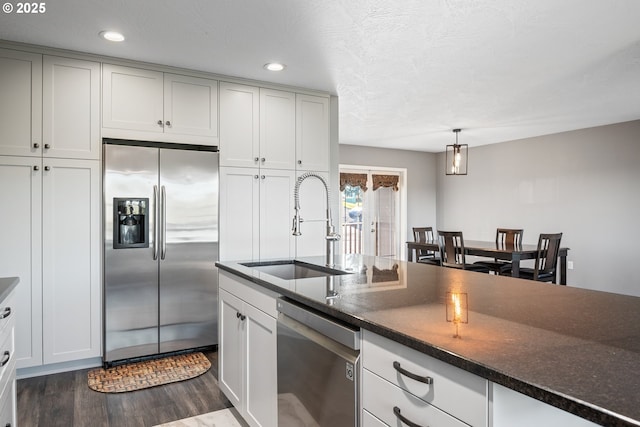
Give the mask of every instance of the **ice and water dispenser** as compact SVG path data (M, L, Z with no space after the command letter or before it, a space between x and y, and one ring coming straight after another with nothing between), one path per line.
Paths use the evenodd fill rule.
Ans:
M113 244L114 249L133 248L145 248L149 247L149 198L114 198L113 202L114 212Z

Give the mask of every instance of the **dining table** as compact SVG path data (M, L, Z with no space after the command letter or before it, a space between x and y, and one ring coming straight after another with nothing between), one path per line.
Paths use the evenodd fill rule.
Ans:
M520 277L520 262L523 260L536 259L538 251L538 244L524 244L516 246L506 245L492 241L464 240L465 255L487 257L512 262L511 277ZM440 250L438 240L430 240L423 242L407 241L408 255L408 261L412 263L414 251L425 250L437 252ZM559 248L559 269L560 275L559 284L566 285L567 255L570 248L564 247Z

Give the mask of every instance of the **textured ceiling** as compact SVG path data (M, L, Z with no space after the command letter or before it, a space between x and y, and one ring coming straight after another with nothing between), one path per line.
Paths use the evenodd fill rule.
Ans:
M173 0L55 0L46 3L46 13L39 15L0 14L0 39L95 53L327 91L340 97L340 143L440 152L455 139L451 129L461 127L460 142L474 146L618 122L640 119L640 0L404 0ZM120 30L128 40L116 45L98 38L98 32L107 29ZM287 63L286 70L276 75L261 68L269 60Z

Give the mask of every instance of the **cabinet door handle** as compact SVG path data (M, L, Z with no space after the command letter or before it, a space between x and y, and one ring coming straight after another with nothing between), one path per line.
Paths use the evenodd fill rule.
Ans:
M237 312L237 318L238 318L242 321L244 321L246 319L246 315L244 315L239 312Z
M44 148L46 149L50 149L50 144L44 144Z
M400 408L396 406L394 406L393 411L395 416L403 423L410 427L423 427L423 426L413 422L409 420L401 414Z
M33 166L33 170L35 171L39 171L39 166L35 165L37 166Z
M265 180L264 179L267 177L265 175L261 175L261 179Z
M33 148L37 149L41 146L37 143L34 143L33 146Z
M165 123L165 124L167 127L171 127L171 122L167 120Z
M394 369L399 372L399 373L412 379L426 384L433 384L433 379L432 377L424 376L420 376L411 372L408 371L401 367L400 363L394 360L393 365Z
M298 160L297 162L299 166L300 165L302 164L302 160Z
M2 367L6 365L9 361L11 357L10 353L9 351L5 351L4 354L2 361L0 361L0 367Z
M157 123L160 127L163 127L163 123L162 120L158 120Z
M255 162L259 162L259 157L255 157L254 160Z
M11 312L11 307L5 307L5 308L2 313L1 315L0 313L0 319L4 319L10 316L12 311Z
M266 159L263 157L262 159L261 157L261 162L264 163Z
M45 166L44 169L45 171L49 171L50 169L50 167L49 166Z

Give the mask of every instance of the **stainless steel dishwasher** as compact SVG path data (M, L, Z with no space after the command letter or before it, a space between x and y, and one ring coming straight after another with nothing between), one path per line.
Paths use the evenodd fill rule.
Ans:
M360 330L345 324L286 299L279 299L277 305L279 311L277 328L278 390L278 423L279 427L320 426L334 427L358 425L359 390Z

